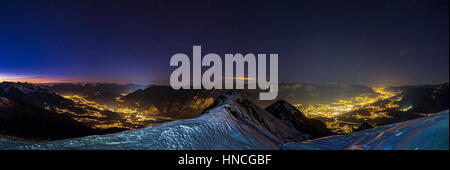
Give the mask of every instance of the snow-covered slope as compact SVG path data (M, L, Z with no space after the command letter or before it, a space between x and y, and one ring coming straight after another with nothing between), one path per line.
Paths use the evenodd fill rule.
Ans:
M342 150L346 149L355 150L449 150L449 109L431 116L383 126L346 135L329 137L298 143L288 143L283 145L281 149L296 150L313 150L317 149L324 150Z
M234 96L229 95L220 102L221 104L211 110L206 114L194 119L179 120L141 129L106 135L99 135L40 143L23 142L0 138L0 149L50 149L54 150L61 149L128 149L134 150L139 149L232 149L279 149L279 145L282 141L267 131L257 126L252 126L252 124L247 124L238 119L230 112L236 105Z
M285 144L285 142L293 142L305 134L297 130L286 120L281 121L271 114L232 94L227 94L216 100L207 113L193 119L179 120L141 129L105 135L98 135L40 143L27 142L12 140L0 137L0 149L50 149L54 150L63 149L116 149L125 150L148 149L184 149L193 150L200 149L204 150L209 149L269 149L273 150L282 149L448 149L448 110L429 117L418 119L396 124L383 126L347 135L327 137L309 141Z

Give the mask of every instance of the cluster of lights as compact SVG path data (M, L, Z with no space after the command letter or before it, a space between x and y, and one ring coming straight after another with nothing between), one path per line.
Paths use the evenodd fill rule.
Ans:
M193 98L191 101L185 104L178 107L174 107L162 108L168 110L161 110L154 106L150 106L144 110L140 110L137 108L131 108L128 106L122 106L123 100L119 97L114 98L119 103L115 106L102 105L94 101L86 99L81 96L77 95L72 95L64 94L63 97L69 99L73 101L78 105L75 106L87 111L84 113L76 113L72 111L66 109L54 108L59 113L67 113L78 116L74 119L78 121L92 124L92 127L104 129L116 127L119 128L123 128L134 129L135 127L150 126L156 125L154 123L150 123L159 120L174 120L171 118L160 116L160 113L178 112L182 112L192 110L201 110L212 104L215 100L212 98L203 98L195 96ZM108 110L117 113L121 115L121 119L104 121L97 120L106 116L100 112ZM140 106L138 102L135 106ZM92 117L94 118L86 118L86 116ZM131 127L128 125L132 125ZM128 126L124 125L127 124Z
M335 102L330 104L319 104L303 106L304 105L298 104L294 105L305 114L308 118L316 118L321 117L330 120L325 122L328 128L337 130L345 132L351 132L352 128L348 126L339 126L340 122L338 121L338 117L345 113L359 110L363 109L368 111L371 114L367 115L362 115L357 113L354 115L356 119L367 120L371 119L375 119L383 117L390 118L385 109L395 108L399 108L399 105L395 103L401 100L401 98L398 94L400 92L395 92L387 91L383 88L372 88L376 95L370 94L363 94L359 96L353 98L347 99L339 99ZM375 105L374 103L383 100L387 100L387 104L381 106L379 105Z
M387 114L386 109L397 108L402 111L408 111L411 107L400 109L400 107L396 102L401 100L398 92L393 92L387 91L383 88L372 88L376 94L364 94L348 99L339 99L335 102L328 104L317 104L304 106L300 104L295 104L295 106L305 114L308 118L316 118L320 117L329 119L325 123L327 127L334 130L338 130L342 132L351 132L352 128L347 125L341 127L338 117L345 113L355 111L362 109L367 110L370 114L363 115L356 112L353 116L357 119L365 120L381 118L383 117L387 118L391 117ZM111 106L98 104L97 102L88 100L78 95L62 95L63 97L71 100L78 104L78 107L85 109L87 112L83 114L73 112L69 110L56 108L57 111L61 113L68 113L80 116L88 116L96 118L101 118L105 116L99 112L106 110L112 111L121 114L123 119L107 123L96 119L84 118L75 118L81 122L91 122L95 128L113 128L111 127L128 128L122 123L126 123L139 126L150 126L154 124L144 123L147 121L156 121L159 113L166 112L171 112L173 108L166 108L170 110L161 110L156 107L152 106L145 110L140 110L126 106L121 107L120 105L112 107ZM177 111L201 109L206 107L213 103L213 98L202 98L195 96L190 102L181 106ZM387 103L383 105L377 105L373 103L386 99ZM115 99L120 103L125 102L118 97ZM89 110L88 107L96 108L96 110Z
M142 126L150 126L155 124L144 123L147 121L157 121L152 115L159 113L159 110L155 107L150 107L148 110L140 111L136 108L131 108L127 106L123 107L117 106L113 107L106 105L101 105L94 101L88 100L78 95L71 95L65 94L61 96L67 99L74 101L77 105L75 106L87 111L83 114L77 113L66 109L54 108L59 113L67 113L79 116L73 119L78 121L92 124L93 128L97 128L104 129L116 127L117 128L130 128ZM119 120L101 121L97 119L107 117L100 112L107 110L120 114L123 119ZM120 97L114 98L119 102L123 102ZM137 126L125 126L124 123L125 123ZM81 117L83 116L95 117L93 118ZM94 108L96 109L89 109L89 107Z

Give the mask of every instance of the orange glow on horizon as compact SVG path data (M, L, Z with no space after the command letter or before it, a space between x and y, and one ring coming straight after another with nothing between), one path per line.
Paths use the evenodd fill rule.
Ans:
M12 75L8 75L0 74L0 82L6 81L9 82L24 82L37 84L56 83L67 83L76 82L76 80L64 78L51 77L37 76L28 76Z
M87 79L78 78L60 77L41 76L29 75L24 75L4 74L0 73L0 83L5 81L8 82L19 82L23 83L40 84L46 84L67 83L106 83L125 84L129 84L128 82L112 81L99 81L100 79L91 80Z

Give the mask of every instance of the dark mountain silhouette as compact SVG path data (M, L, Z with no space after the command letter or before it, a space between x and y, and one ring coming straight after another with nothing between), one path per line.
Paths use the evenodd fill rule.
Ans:
M160 86L154 85L142 90L138 90L121 98L125 102L124 105L133 108L137 108L142 111L154 107L156 107L161 115L169 116L179 118L191 118L200 115L203 110L212 103L213 99L232 90L219 90L215 89L211 90L198 89L200 90L192 89L186 90L182 89L178 90L174 90L169 86ZM354 97L361 94L374 93L370 87L358 85L326 84L325 85L303 84L284 84L279 86L279 93L276 100L284 100L291 103L300 104L308 104L319 103L328 101L333 102L339 98ZM258 89L251 90L248 89L244 90L233 90L243 98L247 99L259 106L264 107L271 105L274 101L263 101L259 100L259 93L262 91Z
M299 124L296 119L279 119L273 114L255 105L251 102L242 98L235 92L229 92L216 98L212 105L205 110L204 114L196 118L173 121L155 126L113 134L91 137L93 136L57 141L52 141L33 148L64 149L151 149L242 149L279 149L279 146L287 142L298 142L310 139L316 134L307 134L315 131L306 129L316 127L310 124L299 129L293 124ZM33 147L25 143L10 141L0 138L0 148L13 148L24 144L22 148ZM289 113L282 113L286 115L293 114L302 114L298 111L294 111ZM81 144L84 147L74 146L73 143ZM278 106L273 106L278 112L284 109L276 109ZM301 132L301 130L306 130L305 132Z
M281 120L286 124L292 127L294 127L299 131L303 133L311 136L311 138L317 138L327 136L333 134L326 126L323 122L315 119L310 119L308 118L296 108L287 102L283 100L280 100L264 109L271 113L277 118Z
M397 96L393 96L402 98L400 101L396 101L393 103L400 106L397 108L388 108L382 111L389 117L379 117L379 118L363 120L363 121L372 125L377 126L395 123L405 121L422 117L427 116L431 114L436 113L449 108L449 82L437 85L423 85L409 86L391 87L386 90L402 92ZM347 112L338 117L338 120L344 122L355 122L364 123L355 117L356 114L363 115L370 115L369 111L366 109L361 109ZM371 105L377 107L384 108L390 99L377 101Z
M332 135L331 131L326 128L325 124L320 121L306 118L302 113L285 101L278 101L265 109L263 109L257 106L250 101L242 98L236 91L229 91L226 95L222 95L215 99L214 103L201 113L205 113L225 103L229 100L233 100L236 105L231 105L227 108L233 116L245 123L255 127L259 127L270 132L278 138L285 142L293 142L316 138L325 136Z
M79 123L68 116L59 114L55 112L48 111L34 105L6 98L0 96L0 135L3 135L15 137L32 140L51 140L69 138L98 134L96 131Z
M69 83L63 83L59 84L55 84L43 87L50 89L55 92L62 95L78 95L84 97L84 98L98 103L104 105L114 106L114 105L118 104L116 98L121 96L135 91L139 89L143 89L147 87L143 85L127 84L119 84L97 83L77 84Z
M126 130L122 128L96 129L91 128L90 124L77 122L74 118L96 118L85 114L91 111L99 111L94 108L86 106L81 107L73 102L58 95L51 90L27 83L20 83L4 82L0 84L0 95L1 99L0 110L0 135L5 135L24 139L47 140L53 140L97 134L111 133ZM107 111L100 111L107 116L101 118L105 121L117 115L113 112ZM64 110L58 113L57 110Z
M4 83L0 83L0 96L3 96L7 98L16 100L21 101L25 103L31 104L38 107L53 106L64 107L75 104L70 100L64 98L58 95L52 91L48 89L37 86L32 84L26 83L2 82Z
M415 112L422 113L433 113L449 108L449 82L439 85L433 85L413 86L399 87L404 90L402 94L403 100L399 103L401 107L407 107L412 106L411 110Z
M203 114L219 106L216 102L222 101L216 99L225 94L234 93L239 98L237 102L245 111L240 112L232 111L233 116L240 119L244 122L252 122L250 125L265 129L284 141L296 141L326 136L332 134L321 121L328 121L321 118L313 119L308 119L299 111L285 100L280 100L274 103L258 100L260 90L174 90L169 86L151 86L143 90L139 89L121 98L120 107L136 108L141 112L149 112L153 115L161 115L178 119L193 118ZM70 134L60 138L90 134L99 134L119 132L125 130L145 127L145 124L136 124L128 120L136 121L133 115L127 115L106 110L101 110L88 106L75 103L58 95L48 88L25 83L13 83L5 82L0 84L0 97L14 105L2 108L3 120L12 121L21 120L20 118L8 119L15 112L25 113L25 111L15 107L27 108L31 115L19 114L15 116L27 116L25 123L32 117L42 113L48 117L60 116L72 119L92 120L92 121L78 123L86 127L92 127L100 122L105 125L120 123L120 128L114 128L99 130L81 130L82 134ZM391 108L385 110L390 117L383 117L365 120L369 124L376 126L408 120L425 116L425 113L434 113L448 108L448 83L440 85L408 86L391 88L388 90L401 90L402 101L397 101L401 109ZM340 95L337 91L342 90L347 92L351 89L355 89L349 96L372 91L363 86L323 85L309 85L299 84L297 85L281 85L280 96L294 100L304 100L300 98L293 99L292 95L305 96L310 96L317 99L322 98L328 94L335 97ZM56 87L64 87L68 93L71 86L74 93L79 88L84 89L86 94L101 91L120 91L121 86L109 85L76 85L64 84ZM352 126L363 122L355 117L356 114L362 115L369 114L367 110L362 109L345 113L337 118L338 122L348 123ZM149 126L171 120L152 120L146 120ZM376 107L386 105L388 101L380 100L371 105ZM61 117L63 124L73 124ZM48 135L44 137L58 138L58 135ZM51 121L59 121L59 118L47 118ZM19 133L9 129L7 134ZM257 106L267 106L264 110ZM325 87L334 89L325 91ZM408 110L399 110L411 106ZM88 115L93 112L98 115Z
M410 150L416 149L427 150L432 149L448 150L448 109L432 116L391 125L379 127L345 135L339 135L305 141L305 136L312 136L301 132L296 128L288 124L294 121L289 118L290 113L299 113L295 111L288 113L270 113L256 106L247 100L243 99L234 93L228 93L218 97L211 106L201 116L191 119L177 120L155 126L118 133L67 139L47 142L26 142L8 139L0 137L0 149L13 149L64 150L68 149L73 150L120 150L129 149L138 150L142 149L149 150L172 150L176 149L189 150L252 150L305 149L310 150L314 149L337 150L349 149L354 150L370 149L381 150L391 149ZM283 102L277 102L271 108L276 111L290 110L291 108ZM281 119L274 116L279 115Z

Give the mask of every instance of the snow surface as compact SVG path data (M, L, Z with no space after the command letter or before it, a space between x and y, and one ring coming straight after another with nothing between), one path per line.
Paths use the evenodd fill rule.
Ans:
M282 144L281 140L268 131L248 123L237 118L230 113L231 108L238 106L229 101L214 108L208 113L196 118L183 120L174 121L136 130L131 130L113 134L88 136L84 137L47 142L42 143L18 141L4 138L0 138L0 149L25 150L31 149L44 150L142 150L150 149L163 150L205 150L252 149L263 150L267 149L271 150L286 149L305 149L309 150L322 149L330 150L349 149L374 149L378 150L405 149L409 150L418 149L448 149L449 129L449 111L447 110L428 117L417 119L395 124L382 126L375 128L346 135L329 137L296 143L292 143Z
M283 145L281 149L296 150L342 150L346 149L351 150L449 150L449 110L447 110L428 117L421 118L379 127L345 135L328 137L299 143L288 143Z
M167 149L172 150L176 149L197 150L207 150L218 149L222 150L235 149L256 149L260 150L275 149L279 149L279 145L273 140L276 138L268 133L262 133L253 127L244 124L235 118L227 109L228 105L225 104L210 111L209 113L193 119L179 120L161 124L151 127L136 130L132 130L114 134L89 136L85 137L40 143L36 143L10 140L4 138L0 138L0 149L14 149L60 150L64 149L75 150L101 150L105 149L110 150L139 150L152 149L163 150Z

